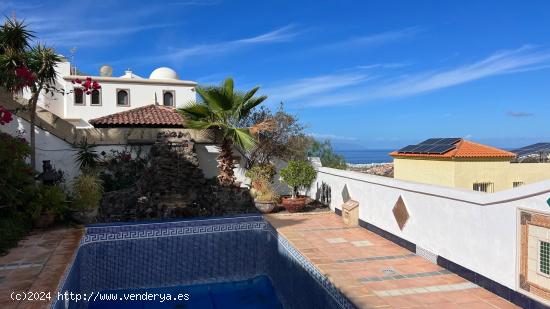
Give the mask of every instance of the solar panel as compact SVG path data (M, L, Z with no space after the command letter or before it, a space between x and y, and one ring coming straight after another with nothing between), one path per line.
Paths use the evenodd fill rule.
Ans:
M428 139L418 144L436 144L442 139L440 138L431 138L429 139Z
M455 144L462 139L458 138L430 138L416 145L409 145L398 150L398 153L425 154L442 154L456 148Z
M419 153L427 153L428 150L434 146L432 145L418 145L420 146L416 148L415 147L414 152Z
M456 148L456 146L454 145L438 145L434 148L430 149L430 153L437 154L443 154L447 152Z
M461 140L461 138L430 138L418 144L425 144L438 145L443 144L447 145L454 144Z
M419 145L409 145L407 146L406 146L398 150L399 153L404 153L409 152L413 149L417 147Z
M550 143L537 143L530 145L526 146L511 151L514 153L519 157L527 156L532 155L543 153L549 153L550 151Z

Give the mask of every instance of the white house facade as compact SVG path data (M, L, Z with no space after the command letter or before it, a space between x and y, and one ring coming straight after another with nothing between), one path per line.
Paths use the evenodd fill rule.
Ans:
M87 76L71 74L74 70L69 62L65 61L59 64L57 69L58 75L56 82L56 87L63 92L44 93L40 96L38 105L61 118L70 120L79 128L91 127L89 120L153 104L170 107L180 107L191 101L195 100L195 95L196 82L187 80L180 80L178 74L170 68L162 67L155 69L148 78L141 77L128 70L121 77L112 77L112 67L102 66L99 76L89 76L101 85L101 89L93 90L91 94L86 95L73 81L78 80L85 80ZM24 93L23 98L30 99L30 93Z

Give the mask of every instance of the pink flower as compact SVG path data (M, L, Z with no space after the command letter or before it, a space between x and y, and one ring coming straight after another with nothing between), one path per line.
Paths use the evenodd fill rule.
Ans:
M4 125L12 121L13 120L12 113L6 109L4 107L0 106L0 125Z

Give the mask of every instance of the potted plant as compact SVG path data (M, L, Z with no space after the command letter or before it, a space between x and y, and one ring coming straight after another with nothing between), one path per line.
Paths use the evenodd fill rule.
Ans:
M63 212L66 208L66 196L60 188L56 186L39 185L36 191L35 199L30 204L31 215L34 226L38 228L46 228L50 226L55 222L56 218L63 214Z
M276 173L275 168L272 164L260 164L254 166L248 171L246 172L246 176L251 179L251 193L254 199L255 205L258 210L263 213L271 213L276 206L279 197L271 184Z
M290 161L286 167L280 170L281 180L290 187L292 194L291 196L282 196L282 205L288 212L296 212L301 210L306 205L307 196L300 196L299 194L300 190L308 190L316 177L316 171L310 163L306 161Z
M82 174L76 178L73 183L73 191L75 195L72 205L71 218L81 224L88 224L94 222L98 212L99 205L102 197L103 188L100 180L95 174Z

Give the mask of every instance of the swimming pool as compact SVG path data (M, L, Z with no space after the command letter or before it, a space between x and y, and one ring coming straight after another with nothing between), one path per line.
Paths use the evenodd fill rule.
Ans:
M179 301L187 308L203 308L192 304L208 291L211 300L215 290L227 296L225 300L259 291L252 284L259 281L263 297L273 300L274 308L278 302L285 308L354 308L347 298L341 293L308 261L283 238L279 237L275 229L259 215L194 220L124 224L96 225L88 226L72 264L59 289L62 296L72 293L86 299L77 300L73 298L58 299L51 307L56 309L71 308L95 308L101 298L113 292L120 294L130 294L137 298L153 294L164 295L169 294L173 297L188 294L189 300ZM183 308L167 302L146 301L154 308ZM116 308L125 308L123 303Z

